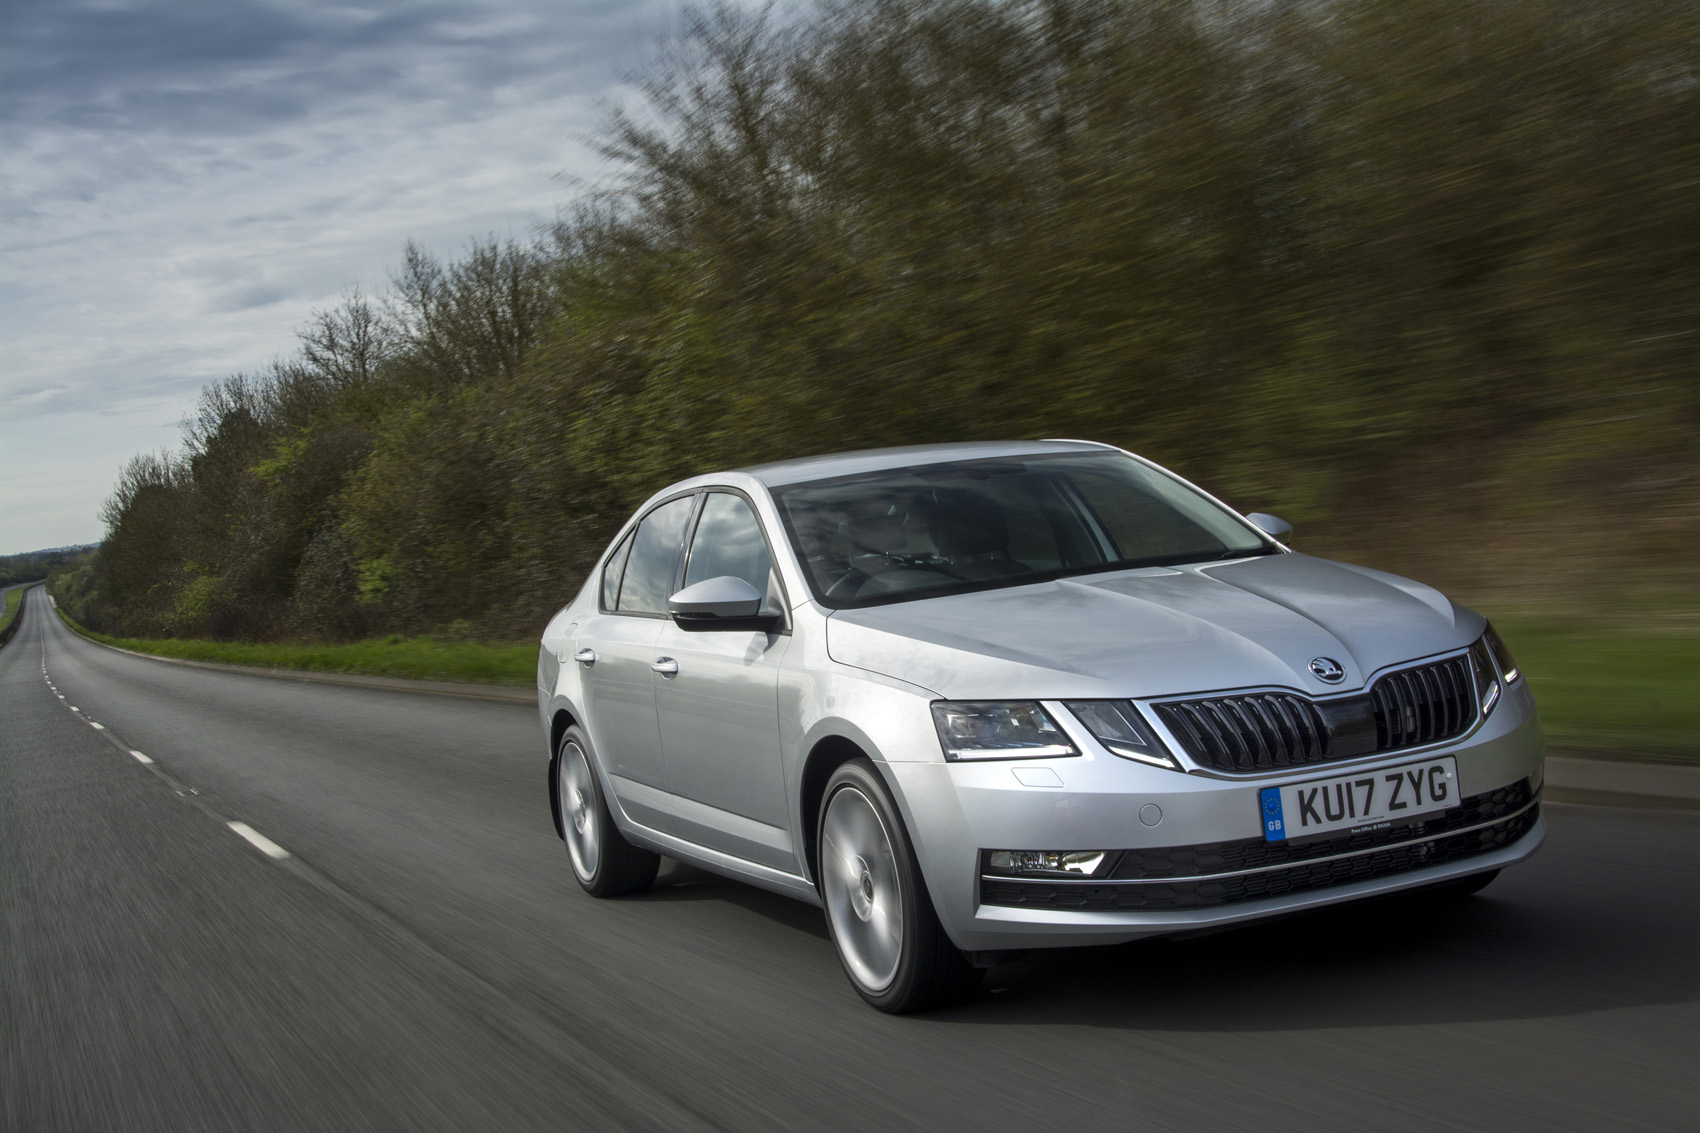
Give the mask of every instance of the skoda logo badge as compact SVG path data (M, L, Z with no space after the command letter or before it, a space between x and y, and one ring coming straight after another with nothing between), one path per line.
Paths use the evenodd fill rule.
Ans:
M1337 661L1328 657L1319 656L1312 659L1309 663L1309 670L1319 679L1328 683L1339 683L1345 678L1345 671L1342 665Z

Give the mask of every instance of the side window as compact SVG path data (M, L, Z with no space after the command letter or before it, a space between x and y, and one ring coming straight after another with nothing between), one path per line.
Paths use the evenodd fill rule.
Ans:
M601 609L609 611L615 610L620 587L621 578L632 546L633 536L629 533L610 558L604 568L601 583Z
M695 500L695 496L685 496L660 506L643 519L634 534L632 547L618 596L616 609L620 612L643 613L665 613L682 547L685 530Z
M684 582L687 586L707 579L728 575L743 579L764 596L769 593L769 579L773 564L757 518L747 501L731 493L718 492L708 495L693 539Z

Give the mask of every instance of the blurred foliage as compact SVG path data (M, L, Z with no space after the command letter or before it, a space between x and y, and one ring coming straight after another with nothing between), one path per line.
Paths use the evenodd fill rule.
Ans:
M1696 759L1700 750L1700 633L1622 624L1601 624L1549 616L1499 618L1494 622L1529 678L1549 747L1559 752L1632 753L1637 757Z
M1364 0L869 0L699 14L646 83L644 103L611 116L601 140L618 180L576 201L532 243L476 242L453 264L411 249L385 295L352 295L304 328L296 357L206 389L179 451L134 459L105 507L107 538L92 565L54 580L59 599L90 627L130 636L346 639L471 623L492 639L530 634L572 593L616 526L649 494L683 475L815 452L950 439L1078 435L1118 443L1170 466L1243 507L1278 511L1297 523L1304 549L1367 561L1451 587L1468 600L1497 589L1614 595L1640 587L1693 597L1700 390L1700 8L1688 0Z

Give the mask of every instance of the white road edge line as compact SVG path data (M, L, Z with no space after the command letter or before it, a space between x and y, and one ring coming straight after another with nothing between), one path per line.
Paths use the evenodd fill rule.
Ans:
M281 859L289 857L288 852L278 845L243 823L239 822L229 822L228 827L269 857L276 859Z
M152 764L154 761L143 753L136 750L130 750L129 752L135 759L144 764Z

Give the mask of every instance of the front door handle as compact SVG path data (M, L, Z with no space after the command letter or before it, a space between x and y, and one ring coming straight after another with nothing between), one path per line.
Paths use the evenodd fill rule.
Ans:
M579 663L586 665L593 665L598 659L595 651L589 648L585 648L578 651L574 656L574 660Z
M668 657L662 657L656 659L650 666L653 672L660 674L665 678L671 678L677 675L679 671L679 665L675 659Z

